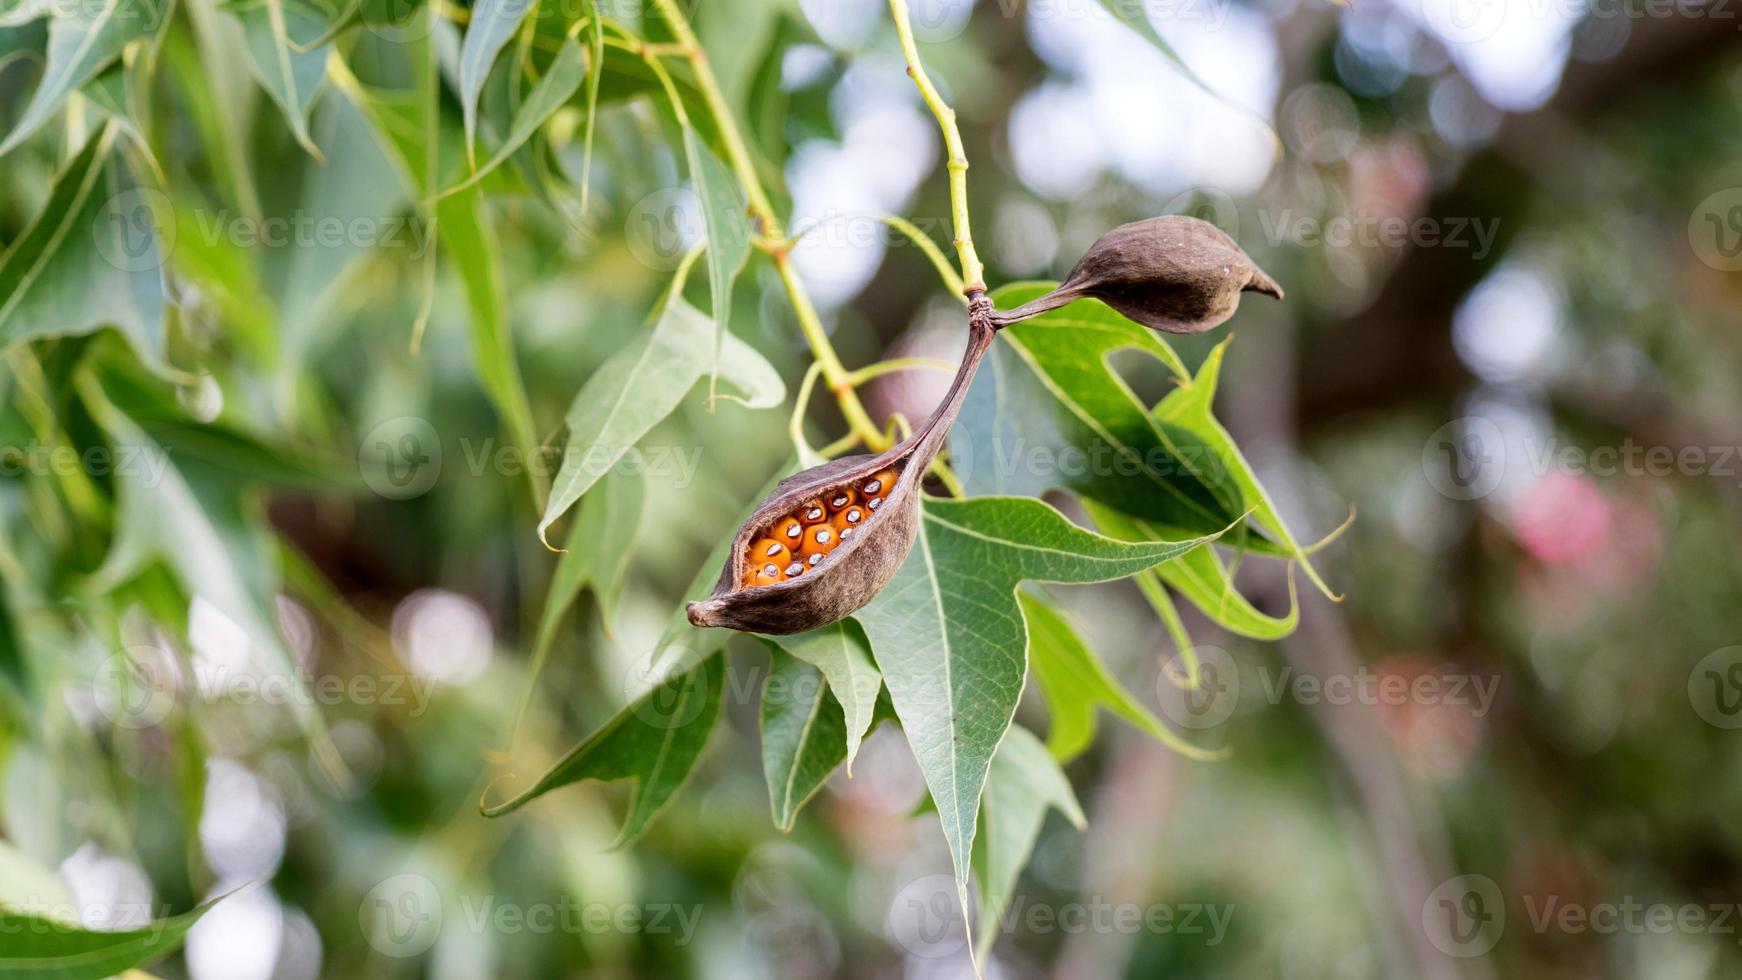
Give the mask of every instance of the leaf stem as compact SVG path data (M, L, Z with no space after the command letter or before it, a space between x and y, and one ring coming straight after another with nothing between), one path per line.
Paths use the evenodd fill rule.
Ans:
M886 225L902 234L917 245L935 267L946 286L953 292L967 296L963 281L950 265L946 257L931 238L906 219L892 214L885 214L880 218Z
M909 74L938 123L947 147L954 244L958 254L965 295L985 292L984 269L976 253L971 234L966 179L968 165L954 110L946 104L928 76L920 59L912 29L906 0L888 0Z
M849 373L849 382L855 386L861 385L868 381L886 374L912 370L933 370L952 374L959 366L943 359L920 357L904 357L879 361Z

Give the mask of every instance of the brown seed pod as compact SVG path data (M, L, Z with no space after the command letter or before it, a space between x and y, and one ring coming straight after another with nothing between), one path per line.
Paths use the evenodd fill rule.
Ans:
M1243 291L1254 291L1283 299L1283 289L1261 271L1230 237L1214 225L1190 216L1168 215L1119 226L1098 238L1062 283L1051 292L1014 309L992 314L995 325L1002 327L1063 306L1078 298L1095 297L1134 321L1161 331L1176 333L1197 333L1213 328L1233 316Z
M834 623L866 605L892 578L913 546L919 522L920 486L926 470L941 449L980 362L995 335L990 301L978 294L970 304L970 339L960 367L943 402L907 439L884 454L842 457L790 476L778 484L737 532L715 590L705 599L687 604L687 615L692 624L771 634L797 633ZM799 551L808 568L804 574L769 584L744 585L746 568L753 562L749 545L761 537L785 538L768 532L807 502L818 497L827 504L837 491L853 491L886 470L892 482L874 510L867 508L861 521L827 553Z

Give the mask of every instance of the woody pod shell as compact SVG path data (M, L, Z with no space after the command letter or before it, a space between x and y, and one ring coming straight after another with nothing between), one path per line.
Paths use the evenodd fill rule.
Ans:
M882 454L843 457L800 472L781 481L740 527L714 590L707 598L689 603L685 610L692 625L780 635L802 632L835 623L863 607L885 587L907 557L915 541L919 522L920 486L929 465L940 452L980 362L995 335L991 303L981 295L970 304L970 342L949 391L935 411L906 440ZM742 585L749 542L766 535L773 524L830 488L858 484L884 468L900 467L898 478L882 504L814 568L799 576L759 587Z
M1137 323L1169 333L1200 333L1221 324L1234 314L1242 292L1252 291L1283 299L1283 289L1251 261L1230 236L1212 224L1189 216L1169 215L1126 224L1112 229L1096 240L1062 283L1052 291L1018 308L994 314L995 325L1002 326L1061 307L1081 297L1095 297Z

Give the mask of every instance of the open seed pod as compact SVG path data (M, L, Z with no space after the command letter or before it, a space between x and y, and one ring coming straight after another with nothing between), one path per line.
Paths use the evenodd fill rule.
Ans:
M994 336L989 302L981 295L970 305L970 340L947 396L909 438L885 453L839 458L783 479L739 529L716 587L707 598L687 604L687 616L694 625L772 634L798 633L832 624L864 606L889 582L911 550L919 526L920 486L927 468L941 450L979 364ZM784 568L782 558L794 560Z
M1118 226L1099 237L1063 282L1051 292L1014 309L992 314L995 325L1003 326L1055 309L1081 297L1096 297L1129 318L1157 330L1175 333L1199 333L1223 323L1235 312L1242 291L1255 291L1281 299L1284 291L1253 262L1228 235L1211 223L1187 216L1169 215Z

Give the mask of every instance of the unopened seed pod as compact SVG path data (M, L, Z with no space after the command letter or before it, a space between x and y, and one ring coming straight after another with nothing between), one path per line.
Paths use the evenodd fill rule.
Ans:
M981 295L970 304L970 339L960 367L944 400L902 443L882 454L842 457L785 478L760 504L735 534L726 564L714 590L707 598L687 604L687 616L694 625L772 634L798 633L834 623L864 606L890 581L912 548L919 524L920 484L929 465L941 450L980 362L995 334L990 303ZM874 510L867 498L861 520L827 552L798 550L808 570L773 583L746 585L745 568L754 562L750 545L761 537L786 538L769 532L811 500L820 498L827 507L843 492L855 497L869 480L879 477L889 482ZM834 526L820 523L800 532L814 531ZM842 510L857 503L850 498L841 504Z
M1234 315L1242 292L1254 291L1282 299L1283 289L1260 270L1230 237L1214 225L1190 216L1169 215L1118 226L1097 239L1058 288L1020 307L992 314L994 323L1001 327L1055 309L1081 297L1095 297L1134 321L1158 330L1175 333L1197 333L1213 328Z

